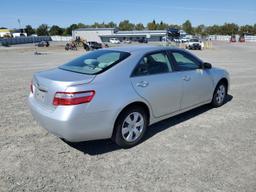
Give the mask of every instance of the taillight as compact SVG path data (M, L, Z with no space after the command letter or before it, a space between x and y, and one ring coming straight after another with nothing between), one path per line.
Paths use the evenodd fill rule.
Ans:
M57 106L60 105L76 105L84 103L87 103L91 101L95 94L95 91L84 91L82 92L58 92L56 93L53 101L53 105Z
M30 88L31 93L33 93L33 81L31 79Z

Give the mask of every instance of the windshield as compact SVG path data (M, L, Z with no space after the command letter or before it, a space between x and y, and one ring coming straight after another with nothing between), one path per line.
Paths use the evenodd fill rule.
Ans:
M191 39L190 42L199 42L199 40L197 39Z
M93 51L86 54L82 56L59 67L61 69L75 72L80 73L92 75L101 73L101 72L105 71L110 68L114 65L122 61L127 58L130 54L130 53L118 51L108 50L96 50L98 51Z

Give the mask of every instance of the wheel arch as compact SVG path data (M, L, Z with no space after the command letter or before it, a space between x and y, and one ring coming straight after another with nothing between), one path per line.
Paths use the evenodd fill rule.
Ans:
M226 89L227 87L226 91L230 90L229 89L229 83L227 78L226 77L222 77L218 82L215 87L215 90L217 86L221 83L225 83L225 85L227 86Z
M118 119L123 112L129 108L137 106L142 107L145 111L148 119L148 123L150 123L150 119L151 115L150 108L145 102L139 101L135 101L131 103L130 103L123 108L118 114L115 120L113 129L112 136L115 135L116 129L116 124Z

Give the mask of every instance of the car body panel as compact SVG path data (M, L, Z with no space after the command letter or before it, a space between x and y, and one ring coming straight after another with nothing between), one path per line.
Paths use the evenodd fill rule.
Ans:
M153 114L155 117L159 117L176 111L180 110L180 104L182 93L182 79L175 73L170 72L170 73L142 76L134 77L130 78L134 88L139 95L150 103L151 106L153 110ZM141 85L144 83L148 84L145 86Z
M177 72L180 73L183 80L183 94L181 103L181 109L183 109L196 105L205 101L207 101L211 100L213 87L213 81L210 74L209 74L208 70L198 69L196 70Z

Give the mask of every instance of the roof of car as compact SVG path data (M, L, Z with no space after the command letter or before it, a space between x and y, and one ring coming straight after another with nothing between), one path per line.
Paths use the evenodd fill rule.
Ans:
M162 50L168 50L166 49L175 50L179 49L175 47L158 46L141 45L137 45L139 46L124 46L108 48L108 49L116 51L121 51L128 52L132 53L130 52L146 52Z

